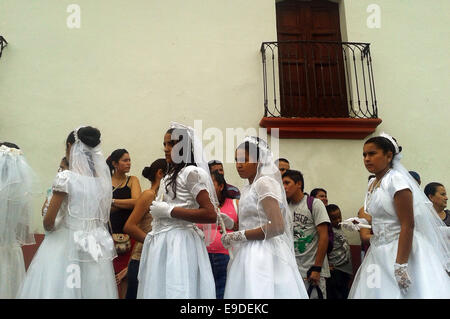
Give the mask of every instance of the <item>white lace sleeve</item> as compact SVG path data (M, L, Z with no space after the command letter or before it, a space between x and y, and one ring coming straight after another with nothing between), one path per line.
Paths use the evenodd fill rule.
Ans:
M186 185L188 189L192 195L195 200L200 192L200 191L204 190L208 191L207 182L207 175L201 168L195 167L189 171L187 175L186 180Z
M52 189L53 191L60 192L68 193L69 191L69 186L70 172L68 171L62 171L64 172L59 172L56 176L54 182L53 180Z
M271 197L275 199L280 202L282 201L282 194L278 183L272 178L268 176L264 176L257 180L255 184L255 189L258 197L258 201L260 201L267 197Z
M273 178L267 176L262 176L255 184L255 189L258 199L258 212L261 222L261 227L265 234L266 239L277 236L283 233L285 223L280 205L282 202L282 195L279 182L278 184ZM268 224L263 224L265 219Z

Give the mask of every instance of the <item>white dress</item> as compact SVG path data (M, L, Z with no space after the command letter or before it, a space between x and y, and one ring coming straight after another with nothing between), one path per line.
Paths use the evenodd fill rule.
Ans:
M25 277L25 267L23 254L21 246L15 242L10 244L0 243L0 299L10 299L15 298L22 282Z
M308 299L305 286L297 267L293 250L280 237L276 236L265 240L250 240L233 247L234 257L230 262L224 295L224 299L274 299L278 298L285 299ZM259 216L265 216L265 213L259 214L257 209L258 197L255 185L268 178L261 178L253 184L245 186L242 190L239 205L239 230L255 229L267 223L267 219L261 221ZM275 180L271 180L275 183L271 189L276 190L278 186Z
M33 172L31 168L27 163L24 156L20 150L2 145L0 148L0 299L10 299L15 298L22 282L25 277L25 267L22 246L35 244L34 234L32 228L32 215L33 211L32 204L32 190Z
M17 224L11 219L3 221L5 225L1 225L4 231L0 234L0 299L11 299L15 298L25 277L26 272L22 247L23 242L22 242L17 238L27 239L24 233L17 235L17 229L25 229L19 226L16 230L13 225ZM9 203L6 207L12 210L7 212L19 214L20 211L25 211L24 205L28 205L31 203L24 201L26 202L21 202ZM25 244L32 244L34 241L34 237L30 234L31 238L25 240Z
M215 284L209 259L202 233L194 223L174 218L154 218L152 224L152 231L147 234L143 245L138 277L139 282L137 299L215 299ZM164 192L163 201L175 206L190 209L198 209L199 205L195 199L201 190L207 190L206 183L208 176L204 170L195 166L187 166L180 171L176 181L177 193L174 200L171 184L167 187L168 193L164 193L168 176L164 178L161 184L160 192Z
M68 213L68 194L63 201L56 217L53 231L45 233L45 237L31 263L17 298L34 299L54 299L58 298L73 299L83 298L94 299L118 298L117 288L112 261L84 262L75 261L69 258L69 251L74 242L70 239L71 233L67 221L71 217ZM58 174L53 184L53 190L68 193L72 172L65 171Z
M372 238L370 247L355 277L350 293L348 298L378 299L417 298L421 299L428 298L450 298L450 277L437 257L432 243L415 228L413 238L412 249L409 256L408 265L408 273L412 282L408 290L407 294L403 295L399 288L394 275L394 266L397 254L400 230L400 224L393 205L393 199L396 192L406 188L410 188L402 175L391 170L383 178L379 187L374 190L369 199L366 195L366 207L368 212L372 217L372 229L374 234Z

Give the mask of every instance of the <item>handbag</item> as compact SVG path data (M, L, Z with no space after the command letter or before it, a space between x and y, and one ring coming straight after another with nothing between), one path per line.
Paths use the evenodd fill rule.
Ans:
M115 248L118 255L122 255L128 253L131 249L131 243L130 238L128 234L118 233L113 233L112 236L114 243Z
M112 240L113 238L115 248L118 255L122 255L128 253L131 249L131 242L130 237L128 234L122 233L113 233L112 228L111 221L109 221L109 225L110 231L112 235Z
M128 234L120 233L112 233L112 226L110 221L109 220L109 225L112 235L112 240L113 238L115 248L118 255L122 255L128 253L131 249L131 242L130 237Z

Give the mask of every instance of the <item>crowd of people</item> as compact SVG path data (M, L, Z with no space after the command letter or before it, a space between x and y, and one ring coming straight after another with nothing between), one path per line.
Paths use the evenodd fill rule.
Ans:
M106 159L102 156L99 130L89 126L77 128L67 136L65 154L42 208L45 237L26 272L21 249L21 245L34 244L31 201L33 173L19 147L12 143L0 142L0 298L147 298L268 299L279 298L308 299L387 298L450 298L450 211L446 210L448 198L444 184L433 182L420 189L420 175L406 170L400 162L402 150L394 138L386 134L368 139L363 145L363 162L370 175L366 197L358 215L343 221L341 209L334 203L328 204L327 189L316 188L307 193L304 177L300 170L291 168L289 160L283 158L275 159L266 141L257 137L247 136L235 150L236 173L247 183L240 189L226 182L223 164L217 160L206 161L202 151L202 144L190 127L177 123L172 123L163 136L164 158L157 159L143 169L142 175L150 181L150 188L142 191L138 177L130 175L131 157L126 149L115 149ZM357 272L353 273L352 255L344 230L359 232L364 259Z

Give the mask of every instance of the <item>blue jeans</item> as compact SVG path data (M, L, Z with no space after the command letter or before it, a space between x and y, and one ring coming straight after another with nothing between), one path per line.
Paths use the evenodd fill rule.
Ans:
M217 253L208 253L210 261L215 282L216 290L216 299L223 299L227 275L227 267L229 260L229 255Z

